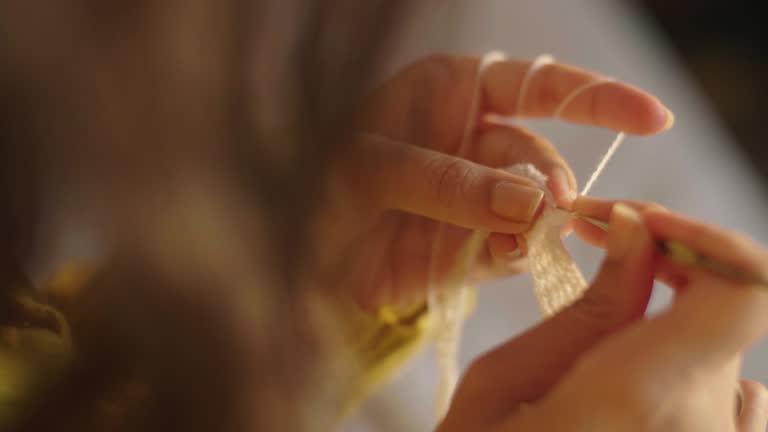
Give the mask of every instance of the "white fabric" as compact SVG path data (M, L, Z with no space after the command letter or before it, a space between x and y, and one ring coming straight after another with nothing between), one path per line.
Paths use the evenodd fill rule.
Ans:
M506 169L511 173L528 178L536 182L542 189L546 191L544 209L538 220L526 236L529 268L533 281L535 295L544 316L550 316L580 297L586 288L587 284L581 272L562 242L560 234L563 230L571 217L570 213L556 208L552 197L546 186L547 177L530 164L520 164Z

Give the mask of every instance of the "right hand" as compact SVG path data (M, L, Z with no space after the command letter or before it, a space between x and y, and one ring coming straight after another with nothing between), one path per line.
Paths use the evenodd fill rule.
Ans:
M605 236L576 224L576 232L596 244L607 244L607 256L596 279L583 298L526 333L481 357L471 365L438 432L469 431L523 431L764 432L768 421L768 391L757 382L738 382L741 353L768 332L768 289L725 280L704 272L671 264L656 254L653 238L680 240L702 253L750 272L765 272L768 267L768 251L741 236L640 204L622 205L588 199L578 199L574 209L587 216L605 217L610 213L610 229ZM677 296L669 308L655 316L644 317L655 276L675 288ZM741 414L736 414L737 390L740 386L744 404Z

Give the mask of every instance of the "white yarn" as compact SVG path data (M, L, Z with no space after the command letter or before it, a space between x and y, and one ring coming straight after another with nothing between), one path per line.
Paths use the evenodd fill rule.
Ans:
M527 95L528 90L533 77L537 74L540 69L544 66L554 63L555 59L550 55L544 54L539 56L532 62L522 80L518 94L515 114L520 115L523 111L524 107L523 104ZM477 77L479 82L481 77Z
M592 174L580 194L585 195L589 192L599 176L601 174L608 162L624 140L625 134L621 131L616 137ZM572 91L560 104L553 113L553 118L559 118L572 101L587 90L602 84L613 82L613 78L606 78L586 83ZM548 62L554 61L551 56L545 55Z
M462 285L452 294L441 296L441 300L433 300L429 308L436 308L437 313L433 317L435 326L436 350L440 378L438 384L436 406L436 415L439 419L444 416L458 381L459 371L457 359L458 342L461 338L461 333L463 321L462 308L466 303L466 296L468 292L468 287Z
M531 164L519 164L507 169L515 174L526 177L536 182L545 192L545 207L539 219L526 236L529 267L534 283L534 291L541 309L545 317L552 315L581 296L588 284L560 239L560 234L571 217L571 213L556 208L554 200L546 185L547 177ZM458 256L457 269L448 280L448 284L441 285L434 272L434 264L430 275L429 304L436 343L440 376L436 406L436 414L439 421L444 417L455 389L459 373L457 354L464 319L468 286L465 285L466 274L475 262L481 245L487 237L488 232L474 231ZM482 76L488 66L505 58L504 53L492 52L484 56L479 68L458 156L464 157L473 137L482 92ZM525 98L532 79L541 68L556 61L552 56L543 55L535 59L521 82L516 108L517 116L523 112ZM624 139L624 133L619 133L586 184L582 196L588 192ZM566 97L554 111L553 116L558 117L577 96L590 88L612 81L605 79L583 84ZM440 250L444 225L440 224L433 248L433 253Z
M601 174L608 162L612 157L619 147L625 138L625 134L621 131L616 137L603 157L594 172L593 172L581 193L581 195L585 195L588 193L600 174Z
M458 381L459 373L457 353L467 306L467 291L471 288L465 285L466 276L488 234L483 231L474 231L471 235L458 255L465 262L458 262L454 271L447 277L447 284L436 277L436 258L431 265L428 292L429 311L433 311L431 316L438 360L439 378L437 397L435 404L436 415L439 420L444 416ZM468 113L468 118L464 129L457 156L465 157L469 150L474 133L482 92L482 76L489 65L505 59L505 54L498 52L490 52L484 56L479 66ZM437 257L442 245L445 225L440 223L433 245L433 257Z
M534 285L534 292L540 307L545 317L550 316L579 297L586 288L587 284L571 256L562 243L560 234L572 216L569 212L556 208L553 197L546 187L547 177L531 164L519 164L506 169L511 173L534 180L545 192L545 201L542 213L536 223L526 235L529 268Z

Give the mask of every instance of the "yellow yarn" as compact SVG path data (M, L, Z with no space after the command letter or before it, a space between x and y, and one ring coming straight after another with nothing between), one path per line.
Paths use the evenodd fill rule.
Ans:
M341 331L344 352L337 353L340 360L353 359L359 372L357 379L349 383L338 383L342 396L340 417L344 417L354 412L366 398L393 378L402 368L430 339L430 315L426 302L407 308L402 309L391 306L383 306L375 313L366 312L349 299L330 299ZM21 406L25 395L30 389L30 379L50 372L48 365L34 360L35 353L29 352L12 343L0 343L0 426L8 423L16 409ZM46 291L60 298L73 298L92 276L96 270L94 266L77 263L71 263L60 268L49 281ZM46 356L55 351L57 358L68 359L71 355L67 341L46 331L22 330L25 340L33 339L45 346ZM474 295L467 304L467 314L474 306ZM11 329L16 335L17 329Z

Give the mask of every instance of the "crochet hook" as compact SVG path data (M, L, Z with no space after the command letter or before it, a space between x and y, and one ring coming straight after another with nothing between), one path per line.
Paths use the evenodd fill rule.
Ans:
M680 265L691 266L712 272L718 275L729 279L752 284L768 290L768 277L758 274L747 272L727 264L702 255L698 253L686 245L677 241L669 240L657 240L657 246L661 253L667 257L673 262ZM589 223L605 231L608 229L608 222L590 217L585 216L575 213L571 213L576 217Z

